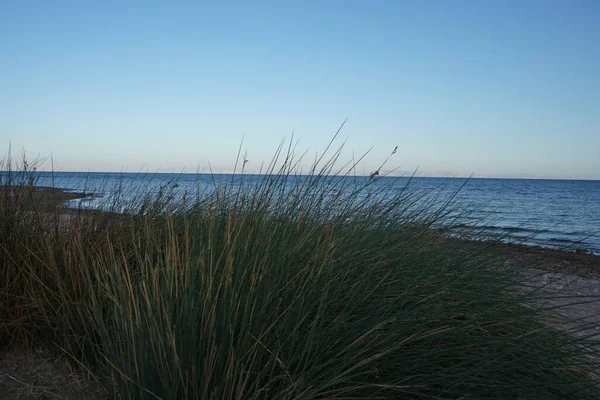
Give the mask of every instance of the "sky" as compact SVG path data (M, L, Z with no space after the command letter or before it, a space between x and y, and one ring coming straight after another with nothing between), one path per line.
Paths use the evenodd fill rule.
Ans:
M29 160L40 157L60 171L202 171L231 172L240 146L247 155L249 172L258 172L263 162L268 162L282 140L294 138L298 155L306 152L303 170L323 151L341 124L348 119L333 147L345 144L340 163L368 152L356 172L368 174L377 168L397 145L398 149L385 167L434 176L528 177L600 180L600 1L458 1L364 1L244 2L60 1L0 0L0 153L16 156L25 151Z

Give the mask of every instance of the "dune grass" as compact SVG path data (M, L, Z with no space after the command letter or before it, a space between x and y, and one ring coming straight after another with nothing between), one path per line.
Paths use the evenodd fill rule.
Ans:
M501 251L483 246L463 247L439 234L439 228L456 222L450 211L450 199L421 194L373 179L346 179L356 166L335 167L339 151L328 160L318 159L307 176L295 176L297 159L280 149L260 180L245 181L243 171L230 183L216 184L211 190L182 194L171 184L156 193L137 196L132 204L111 200L113 212L78 212L64 220L60 211L42 212L25 199L31 191L28 170L21 165L10 173L10 185L23 187L20 199L3 192L0 201L0 333L9 348L32 343L48 344L94 373L115 399L316 399L335 398L480 399L600 399L595 372L599 368L594 348L587 341L552 327L552 317L542 313L537 293L519 289L520 271L506 264Z

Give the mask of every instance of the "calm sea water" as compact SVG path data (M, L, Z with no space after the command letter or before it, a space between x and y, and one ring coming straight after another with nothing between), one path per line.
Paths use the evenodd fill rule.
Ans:
M496 179L420 178L411 180L410 190L430 191L449 196L462 186L456 197L457 202L482 216L468 225L484 228L487 233L528 244L556 248L586 249L600 255L600 181L513 179ZM171 181L176 180L181 190L213 186L215 180L227 182L231 180L231 175L106 173L77 173L61 172L51 173L38 173L36 185L53 186L73 191L83 190L100 194L106 198L117 184L134 189L136 185L155 190ZM388 178L380 179L377 185L392 183L400 188L407 184L408 178ZM87 199L85 203L73 202L71 206L97 207L101 199ZM246 182L262 178L259 176L245 175Z

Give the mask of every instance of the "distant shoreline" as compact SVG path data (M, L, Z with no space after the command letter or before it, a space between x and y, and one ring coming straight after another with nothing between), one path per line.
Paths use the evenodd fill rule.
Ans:
M93 193L77 192L72 192L59 188L43 186L2 185L0 188L0 192L10 191L14 197L25 197L25 201L28 201L31 206L39 207L40 211L48 212L58 209L68 209L65 205L66 202L72 200L85 198L96 197L97 195ZM32 199L34 203L30 203Z

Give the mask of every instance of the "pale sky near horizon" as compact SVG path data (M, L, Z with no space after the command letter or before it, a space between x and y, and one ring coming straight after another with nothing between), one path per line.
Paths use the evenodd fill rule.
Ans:
M257 172L262 160L268 161L282 138L295 134L300 152L308 149L306 165L323 149L344 119L349 118L338 141L348 138L343 160L374 147L356 172L370 173L398 145L390 166L400 166L403 171L418 169L427 175L600 179L600 1L337 1L281 2L134 2L18 1L0 0L0 151L6 155L10 143L14 157L24 149L31 158L52 156L56 169L67 171L203 170L209 160L215 172L231 171L242 135L250 172Z

